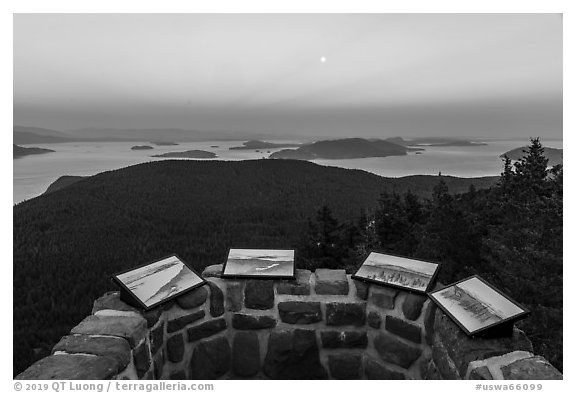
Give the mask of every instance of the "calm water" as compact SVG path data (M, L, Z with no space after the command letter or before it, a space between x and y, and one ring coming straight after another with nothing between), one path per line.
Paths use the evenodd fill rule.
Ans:
M258 152L251 150L229 150L230 147L241 145L241 142L196 142L182 143L177 146L155 146L154 150L132 151L131 147L141 143L129 142L80 142L49 144L34 144L34 146L48 148L56 152L40 155L33 155L13 160L13 202L17 203L37 196L44 192L49 185L62 175L91 175L140 163L155 161L164 159L149 157L155 154L196 149L210 151L218 155L218 160L242 160L263 158L280 149L268 149ZM523 145L518 141L494 141L485 146L469 147L428 147L420 154L411 153L406 156L343 160L315 160L316 164L363 170L387 177L397 177L420 174L436 175L440 172L445 175L468 177L499 175L502 169L502 164L499 155L507 151ZM562 148L562 141L544 141L543 146Z

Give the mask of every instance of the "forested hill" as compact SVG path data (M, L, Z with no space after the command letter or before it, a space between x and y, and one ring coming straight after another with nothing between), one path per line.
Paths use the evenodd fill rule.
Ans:
M381 157L406 155L407 151L414 150L407 147L383 140L369 140L361 138L345 138L347 139L328 140L324 140L301 146L297 149L285 149L271 154L269 158L280 159L299 159L303 160L324 159L348 159L374 157Z
M19 372L35 359L45 354L58 339L90 312L93 300L107 290L115 288L109 280L110 274L175 252L199 270L210 264L222 262L229 247L295 247L308 222L323 205L329 206L336 218L343 221L357 218L363 208L369 211L376 206L382 191L402 193L410 189L417 195L428 196L438 181L437 176L417 176L394 179L381 177L361 171L321 166L309 162L286 160L260 160L236 162L168 160L138 165L97 175L17 205L13 209L14 277L14 372ZM451 192L465 192L472 183L478 189L494 185L498 178L463 179L443 177Z

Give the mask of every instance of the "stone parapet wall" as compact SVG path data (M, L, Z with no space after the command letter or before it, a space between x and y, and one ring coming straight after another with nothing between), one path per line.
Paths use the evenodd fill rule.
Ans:
M110 292L95 301L92 312L53 348L52 355L37 362L16 378L21 379L557 379L563 376L542 358L533 355L531 343L521 331L516 329L512 338L490 340L469 338L426 297L353 280L342 270L319 269L315 272L297 270L296 280L224 279L220 277L222 264L206 267L203 275L209 283L148 312L142 312L122 302L117 292Z
M514 327L512 335L508 337L490 338L470 337L465 334L437 307L433 303L425 317L425 328L427 332L427 342L432 350L432 355L422 373L424 379L447 379L451 380L460 379L485 380L535 380L562 379L562 374L545 359L540 356L534 355L532 344L524 332Z

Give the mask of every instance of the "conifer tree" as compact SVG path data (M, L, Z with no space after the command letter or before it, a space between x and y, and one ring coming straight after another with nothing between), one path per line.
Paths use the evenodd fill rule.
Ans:
M394 253L401 253L401 243L405 236L409 228L403 202L400 196L397 193L391 194L384 192L380 196L378 208L375 214L376 232L380 246L384 250Z

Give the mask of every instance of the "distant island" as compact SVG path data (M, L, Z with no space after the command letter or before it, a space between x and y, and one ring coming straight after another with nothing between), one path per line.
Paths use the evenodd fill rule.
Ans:
M97 134L87 135L78 135L74 133L64 132L54 130L45 128L13 125L13 143L18 144L58 143L79 142L108 141L122 141L123 139L111 136L105 137L97 136Z
M23 157L29 155L45 154L46 153L54 152L54 150L42 148L33 147L29 148L26 148L13 144L13 159Z
M48 194L58 190L62 189L71 185L85 178L87 178L87 176L75 176L65 175L60 177L55 181L51 184L49 186L44 193L44 194Z
M274 143L257 140L250 140L245 142L244 142L242 146L232 147L231 146L230 150L246 150L265 149L276 148L295 147L299 147L303 144L285 143Z
M456 141L439 143L431 143L427 144L425 143L421 143L413 145L411 146L430 146L434 147L453 146L486 146L487 144L488 143L480 142L475 142L464 140L460 141Z
M386 141L405 146L426 146L437 147L460 146L484 146L488 144L484 142L478 142L456 138L431 137L427 138L415 138L407 140L400 137L394 137L385 139Z
M153 141L151 143L157 146L175 146L179 145L179 144L175 142L165 141Z
M182 152L171 152L157 155L153 155L152 157L173 158L195 158L199 159L216 158L217 156L215 153L201 150L190 150Z
M138 145L131 147L131 150L150 150L154 148L152 146L144 145Z
M58 131L36 127L27 127L15 125L13 127L13 142L18 145L19 144L53 143L61 143L74 141L79 139Z
M554 166L559 164L563 164L563 149L547 147L544 147L544 156L549 160L548 163L549 166ZM523 157L525 153L523 152L528 150L528 145L523 147L516 148L500 155L501 158L504 158L504 156L508 156L512 160L516 161Z
M277 159L297 159L302 160L325 159L351 159L376 157L399 156L406 155L410 151L424 150L411 148L387 141L378 139L374 139L370 140L361 138L349 138L345 139L319 141L311 144L302 146L297 149L287 149L281 150L270 155L270 158Z
M193 142L203 141L207 142L222 141L234 141L261 140L275 137L269 134L253 132L225 131L202 131L190 129L159 128L137 129L96 128L92 127L72 130L60 131L45 128L17 125L13 125L13 143L18 144L58 143L75 142L94 142L98 141L119 142L131 141L135 143L142 143L142 141L164 141ZM303 137L302 135L283 135L287 139L297 140Z

